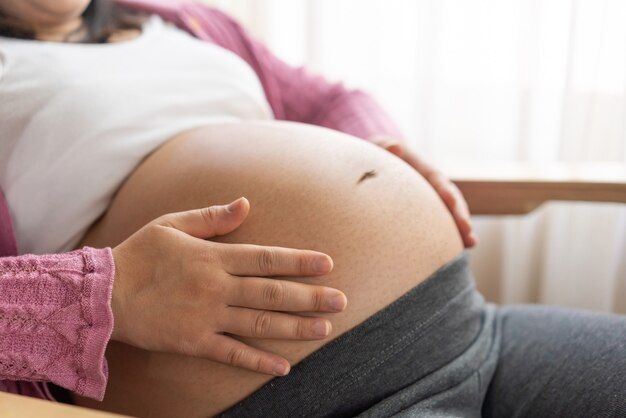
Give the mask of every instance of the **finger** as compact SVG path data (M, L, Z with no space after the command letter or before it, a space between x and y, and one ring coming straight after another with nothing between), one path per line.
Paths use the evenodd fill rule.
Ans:
M220 324L220 329L225 332L245 337L279 339L302 340L316 340L325 338L330 334L332 327L330 321L320 318L314 318L269 311L243 308L239 307L228 307L224 319Z
M303 283L252 277L235 279L235 284L227 297L226 303L231 306L277 311L294 312L339 312L345 309L347 302L346 296L338 290L328 287L308 285Z
M479 240L477 236L473 231L473 227L471 221L469 217L469 211L464 211L460 210L454 212L453 216L463 240L465 248L470 248L475 246L478 244Z
M384 148L391 153L400 158L403 158L404 154L404 149L403 145L398 142L394 142L394 143L387 144Z
M432 166L420 158L415 154L409 151L405 153L404 159L422 175L432 186L452 214L465 246L468 248L477 245L479 241L477 236L473 233L470 218L470 213L465 199L457 186L441 173Z
M456 199L458 202L457 206L453 213L456 222L459 230L463 238L465 246L467 248L475 246L478 242L478 237L474 234L468 206L460 191L457 189L456 194Z
M477 244L476 238L472 231L472 225L469 212L467 205L459 191L458 193L453 190L452 193L455 197L456 203L454 210L452 212L453 217L466 248L472 247Z
M469 248L474 247L478 245L480 241L478 235L473 232L471 233L470 233L466 240L464 242L466 247Z
M454 219L464 244L466 248L470 247L474 245L474 240L469 236L473 235L470 224L466 220L456 217Z
M250 206L248 200L242 197L227 205L217 205L189 211L175 213L166 215L158 219L156 222L162 225L172 227L195 237L204 239L219 235L223 235L233 231L240 226L248 215Z
M206 353L201 356L221 363L261 373L277 376L283 376L289 373L290 369L289 362L280 356L251 347L228 336L218 334L212 337Z
M474 247L478 242L478 237L472 231L472 227L468 205L458 187L443 175L435 172L431 174L428 179L433 187L442 199L452 214L462 239L466 248Z
M223 261L225 270L232 275L243 276L275 276L279 275L296 276L308 276L325 274L331 271L333 267L332 259L328 255L314 251L293 249L278 247L270 247L245 244L226 244L221 248L224 252L221 257Z
M450 186L450 183L444 175L438 172L432 172L426 179L444 202L448 208L451 212L455 209L456 205L456 199L454 194Z
M461 191L455 184L448 180L448 187L456 202L455 209L460 216L468 220L470 219L470 213L468 205Z
M409 151L405 151L404 159L408 163L425 178L428 179L432 174L437 173L436 169L413 152Z
M431 183L448 208L455 218L463 219L470 226L470 214L468 206L461 192L455 184L441 174L436 174L431 177Z
M385 149L400 158L403 158L405 152L404 147L398 139L390 137L384 136L376 136L369 138L369 142L370 142L380 147Z

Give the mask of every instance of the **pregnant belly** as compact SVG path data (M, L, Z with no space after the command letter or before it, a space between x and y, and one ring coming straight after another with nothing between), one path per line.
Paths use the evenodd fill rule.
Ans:
M105 216L86 236L84 244L95 246L114 246L151 219L164 213L228 202L245 195L251 202L251 213L243 226L218 241L233 243L240 242L319 250L333 257L335 269L323 278L292 279L312 283L321 283L341 289L348 296L348 307L344 312L328 316L333 326L332 338L322 341L245 340L252 345L283 355L294 364L400 297L462 251L462 244L454 223L446 208L426 181L404 162L385 151L355 138L326 129L286 122L254 122L211 126L184 134L170 141L151 156L130 176L117 195ZM104 404L78 398L76 402L93 407L139 415L162 416L205 416L217 413L243 399L272 378L201 359L149 352L112 342L107 350L110 378Z

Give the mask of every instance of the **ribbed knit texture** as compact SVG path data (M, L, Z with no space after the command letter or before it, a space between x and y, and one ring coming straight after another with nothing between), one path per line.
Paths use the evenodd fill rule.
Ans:
M107 372L104 352L112 331L113 317L110 305L114 273L114 264L110 249L94 249L86 247L81 250L59 255L7 257L0 259L0 380L27 381L49 381L81 395L102 400L106 386ZM13 392L22 392L28 386L20 387L10 382L0 382L0 389Z

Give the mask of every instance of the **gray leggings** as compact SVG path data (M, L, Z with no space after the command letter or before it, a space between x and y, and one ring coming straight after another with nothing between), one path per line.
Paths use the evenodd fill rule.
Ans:
M286 377L274 379L240 403L224 413L225 417L262 416L280 417L341 416L386 417L390 416L463 417L485 416L489 417L546 416L579 417L626 417L626 317L535 306L498 307L486 303L475 289L466 253L440 269L428 279L389 306L303 360Z

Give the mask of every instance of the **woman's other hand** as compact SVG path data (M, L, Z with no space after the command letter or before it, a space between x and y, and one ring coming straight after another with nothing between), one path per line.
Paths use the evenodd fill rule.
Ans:
M248 337L310 340L326 338L331 332L329 320L291 314L287 312L340 312L346 307L346 296L337 289L268 278L266 276L318 276L332 271L332 259L327 255L312 251L250 245L215 243L204 239L227 234L240 226L248 215L250 207L246 199L242 198L226 206L217 206L165 215L146 225L113 250L116 270L112 302L114 321L113 339L144 349L201 357L267 374L286 375L291 367L286 359L251 347L229 336L231 334Z
M426 162L410 150L404 147L402 143L396 139L385 136L376 136L369 139L369 141L387 150L405 161L419 172L431 185L439 195L448 208L452 215L462 238L466 248L470 248L476 246L479 240L473 229L470 218L470 214L467 203L458 187L442 173Z

